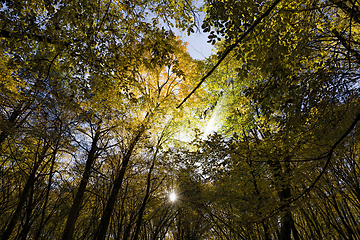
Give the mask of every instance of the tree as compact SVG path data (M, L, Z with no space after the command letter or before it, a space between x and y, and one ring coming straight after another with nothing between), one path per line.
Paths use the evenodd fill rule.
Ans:
M349 107L355 109L357 105L357 71L351 67L358 64L357 57L357 40L351 38L358 30L356 19L352 17L347 6L357 9L356 3L324 2L293 2L279 1L257 2L235 1L219 2L209 1L205 8L208 14L203 25L204 31L211 31L209 38L214 43L218 41L219 59L209 59L210 70L199 84L207 80L205 88L217 93L221 90L218 98L209 103L211 109L222 100L223 115L225 119L223 125L229 134L236 133L238 141L233 144L232 150L237 155L230 157L230 169L226 173L243 172L236 167L246 161L250 168L245 181L253 182L252 190L263 198L276 200L267 206L269 211L263 210L260 218L252 220L256 223L265 223L261 220L278 214L281 223L277 238L282 239L299 239L300 232L296 227L294 217L299 208L298 201L312 191L326 173L342 145L347 143L347 137L360 119L358 113L349 111ZM260 179L255 178L261 171L272 180L264 185L274 188L273 192L260 193L259 186ZM273 227L264 227L263 234L267 240L270 236L268 230ZM228 60L228 66L218 65L228 56L234 58ZM219 142L215 138L213 146L219 146ZM256 163L264 163L260 169ZM352 42L352 48L345 42ZM235 177L230 177L232 183ZM231 195L227 192L221 195Z
M21 239L32 233L37 240L42 235L49 237L58 237L60 232L64 232L64 239L71 238L76 228L76 220L81 214L81 203L89 196L85 193L101 152L105 156L116 148L118 152L128 149L129 156L125 155L125 162L130 160L133 149L146 129L142 125L141 114L153 111L159 103L148 101L154 93L155 99L170 103L175 100L176 95L173 89L182 85L185 68L184 61L192 59L182 53L184 60L178 61L174 56L174 50L178 56L184 49L171 33L165 31L158 23L162 20L171 25L173 20L178 27L193 31L195 13L191 3L187 1L167 2L156 1L150 2L114 2L110 1L90 2L33 1L25 2L2 2L1 19L4 24L0 32L2 53L1 64L2 73L1 78L1 112L0 137L2 173L6 180L4 187L9 190L4 195L2 209L8 214L4 216L3 222L11 221L2 230L2 239L9 239L15 228L19 228ZM69 114L66 125L59 119L62 124L59 139L71 136L72 140L67 140L54 147L49 142L56 141L53 137L47 138L48 126L37 125L43 116L45 120L54 121L53 116L49 117L41 111L45 108L49 108L51 112L60 109ZM34 157L25 161L18 160L14 153L30 150L30 145L25 141L31 139L44 139L44 153L40 154L41 140L38 149L30 151L39 152L41 159ZM15 208L9 204L16 194L12 189L16 185L14 179L20 175L12 164L13 159L19 166L20 172L25 170L23 165L30 165L29 177L19 182L20 201ZM94 133L84 170L82 172L81 155L86 152L86 136L91 136L94 122L90 118L98 119ZM34 215L34 198L41 199L44 207L40 215ZM128 148L125 136L134 134L134 139ZM157 77L151 81L141 75L148 69L152 71L148 78ZM45 180L41 174L49 175L46 190L41 189ZM60 215L62 220L67 215L67 224L60 220L56 223L52 218ZM116 147L109 143L116 136L120 138ZM73 199L66 191L70 190L77 193ZM37 227L37 233L29 231L32 225ZM33 194L39 189L44 195ZM168 73L163 73L164 66L168 68ZM57 154L60 150L70 154ZM20 142L15 139L20 137L25 140ZM70 172L65 168L69 162ZM127 169L124 163L123 173ZM137 133L137 129L144 129ZM165 112L166 108L160 107Z
M197 9L192 1L105 1L4 1L1 8L0 49L0 205L1 239L200 239L358 239L360 234L358 229L359 213L358 123L360 116L358 110L359 23L359 3L355 1L296 1L284 0L262 1L207 1ZM219 51L204 61L194 61L186 52L186 46L167 27L175 26L191 34L196 27L198 9L207 13L202 26L209 34L209 40ZM200 131L211 121L216 120L218 130L212 134ZM167 194L175 190L179 198L174 202L169 202Z

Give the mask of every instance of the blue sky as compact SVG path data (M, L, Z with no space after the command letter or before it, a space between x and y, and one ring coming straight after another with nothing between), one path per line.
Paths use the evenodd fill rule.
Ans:
M207 43L208 37L207 39L208 34L202 33L193 33L189 36L188 37L186 33L184 33L180 34L180 36L183 41L188 43L188 51L193 58L201 60L204 59L213 53L213 46L209 43Z

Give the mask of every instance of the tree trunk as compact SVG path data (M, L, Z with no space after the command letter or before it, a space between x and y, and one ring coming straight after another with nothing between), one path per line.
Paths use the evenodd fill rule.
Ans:
M62 240L71 240L73 236L76 221L80 211L81 205L84 195L88 181L90 177L91 172L91 168L94 162L98 156L97 155L97 143L99 139L100 133L100 126L98 126L94 137L92 143L88 156L86 163L84 172L77 192L72 205L69 212L65 228L63 232Z
M262 228L263 226L265 240L270 240L269 231L269 229L266 223L264 222L266 221L262 221Z
M36 173L41 163L45 157L46 153L50 146L46 145L43 150L39 158L34 164L33 168L26 182L23 190L20 195L20 199L19 201L16 209L12 216L6 229L3 233L1 237L1 240L5 240L9 239L17 223L29 193L31 189L32 189L36 179Z
M291 234L292 228L294 237L297 233L295 226L293 222L292 214L287 205L287 201L291 198L291 183L289 183L287 178L289 177L291 169L290 168L290 162L289 164L290 157L285 157L283 167L279 161L276 161L271 164L273 168L276 185L277 190L280 203L284 210L280 214L280 222L281 226L280 229L279 240L287 240L291 239Z
M134 235L133 240L137 240L139 234L143 216L147 202L150 196L151 178L151 174L153 169L155 165L155 162L156 156L158 152L158 148L157 148L153 158L152 164L151 164L147 178L147 183L145 196L142 203L141 207L139 211L139 214Z
M19 239L24 240L26 240L32 224L31 223L31 217L33 210L33 206L34 188L34 184L31 189L30 193L28 197L28 201L26 205L25 211L26 213L25 218L25 222L23 226L21 233L20 231Z
M118 193L121 188L124 176L134 148L141 136L145 129L143 126L142 128L137 134L130 144L125 156L124 156L120 170L115 180L114 185L109 198L106 205L104 212L102 216L98 230L94 237L94 239L99 240L104 240L106 236L106 234L110 220L116 200Z
M127 240L129 238L131 230L134 224L132 223L134 222L136 218L136 214L134 213L132 213L131 217L130 215L130 220L125 229L123 235L122 240Z
M40 221L39 227L34 238L36 240L37 240L40 238L41 232L43 228L45 225L45 216L47 205L49 198L50 189L51 189L52 180L54 173L54 167L55 163L56 155L58 151L59 142L57 142L55 149L52 154L50 169L49 178L46 192L45 197L44 204L42 208L41 220Z

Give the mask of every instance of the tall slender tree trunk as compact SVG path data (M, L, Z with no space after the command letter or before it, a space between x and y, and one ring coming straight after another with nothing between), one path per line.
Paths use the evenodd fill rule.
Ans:
M277 182L276 186L280 203L284 210L280 214L280 222L281 224L279 236L279 240L290 240L292 231L295 239L299 238L298 237L298 233L295 227L294 222L291 211L286 205L288 200L291 198L291 184L287 178L289 177L291 169L290 168L290 157L285 157L284 162L283 160L283 165L278 161L273 162L272 165L274 172L275 182Z
M31 216L33 212L33 205L34 189L34 185L33 185L30 191L25 209L26 211L24 224L22 228L22 230L19 235L19 239L24 240L26 240L32 224L31 221Z
M34 238L36 240L37 240L40 238L41 232L43 228L45 225L45 216L47 205L49 198L50 189L51 189L52 180L54 173L54 167L55 163L56 155L58 151L59 144L59 140L56 145L55 149L52 154L51 161L49 177L47 188L45 196L44 204L42 208L41 218L40 222L39 227Z
M81 180L80 185L76 194L72 205L69 212L64 231L62 236L62 240L68 240L72 239L74 233L76 220L78 218L81 206L82 200L83 200L87 184L88 184L91 172L91 168L98 156L98 149L97 144L100 138L100 123L96 130L95 135L92 141L90 150L87 158L83 175Z
M155 165L155 162L158 151L158 148L157 148L153 158L152 164L151 164L147 178L147 181L146 192L141 206L139 212L134 235L132 239L135 240L137 240L139 235L142 222L142 220L146 205L150 196L151 181L151 177L152 171Z
M63 230L62 240L71 240L73 236L76 221L78 217L80 211L81 205L84 195L88 181L90 177L91 172L91 168L98 156L97 153L98 149L97 144L99 140L100 134L100 126L98 126L94 137L92 143L90 151L89 150L88 156L82 178L77 192L75 197L73 201L72 207L70 209L64 231Z
M129 221L124 231L122 238L122 240L126 240L130 237L130 233L132 228L134 224L135 218L136 220L136 215L138 214L134 213L130 216L130 217Z
M35 163L26 182L22 192L21 192L19 201L15 211L12 216L7 227L3 233L1 237L1 240L5 240L9 239L17 223L20 216L22 210L28 197L30 191L33 187L34 184L36 180L36 173L41 163L45 157L46 153L50 146L46 145L43 150L41 154Z
M270 240L269 231L269 229L267 223L264 222L266 221L262 221L262 225L264 232L264 236L265 240Z
M99 240L103 240L105 239L110 220L114 207L118 193L121 188L124 176L134 148L137 143L139 140L142 134L145 130L145 127L143 126L131 142L129 147L123 159L121 167L119 172L114 182L114 184L109 198L102 216L98 230L95 235L93 239Z

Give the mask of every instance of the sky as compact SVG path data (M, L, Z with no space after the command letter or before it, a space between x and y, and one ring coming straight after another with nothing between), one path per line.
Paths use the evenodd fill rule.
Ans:
M202 60L214 53L214 49L212 45L209 43L207 43L208 38L206 37L209 35L201 32L199 33L193 33L189 36L188 37L186 33L179 34L179 35L183 41L188 43L188 51L193 58L195 59Z
M210 43L207 43L209 32L205 33L201 31L201 26L206 14L204 12L198 11L196 15L198 29L194 29L196 33L191 33L189 37L187 34L187 31L183 32L181 32L177 29L176 28L172 28L173 32L174 30L175 35L180 36L180 37L183 41L188 43L188 52L190 53L191 57L198 60L202 60L206 58L212 54L215 49L214 48ZM204 4L202 0L195 0L194 2L196 6L196 7L200 7Z

